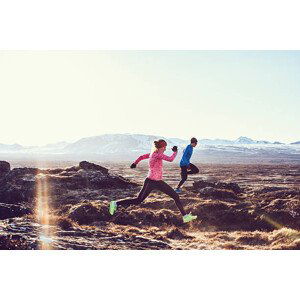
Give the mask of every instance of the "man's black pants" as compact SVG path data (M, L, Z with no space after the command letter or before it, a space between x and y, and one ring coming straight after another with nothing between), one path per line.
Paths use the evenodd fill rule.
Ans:
M195 174L199 173L199 169L194 165L190 163L188 166L182 166L181 169L181 179L180 183L179 183L177 188L180 188L187 179L188 175Z

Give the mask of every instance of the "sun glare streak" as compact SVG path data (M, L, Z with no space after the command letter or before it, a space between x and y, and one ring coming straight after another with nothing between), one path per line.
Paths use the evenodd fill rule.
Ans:
M264 215L261 217L267 222L273 226L277 229L280 229L284 227L284 226L272 219L268 216Z
M269 216L263 213L256 213L256 216L260 217L260 218L268 223L273 226L276 230L286 229L290 230L290 228L282 224L281 224L273 219ZM296 240L300 238L300 231L297 231L297 233L289 236L291 239ZM255 207L255 203L254 202L250 200L250 201Z
M48 250L52 249L51 245L53 233L52 227L50 223L50 203L48 179L44 174L38 174L36 177L36 208L35 213L37 222L41 225L41 230L39 234L39 249Z
M277 229L280 230L280 229L291 230L295 231L296 230L291 229L288 227L283 225L272 219L268 216L266 215L262 215L261 218L270 224ZM300 238L300 231L296 231L296 233L291 234L289 237L291 239L296 240Z

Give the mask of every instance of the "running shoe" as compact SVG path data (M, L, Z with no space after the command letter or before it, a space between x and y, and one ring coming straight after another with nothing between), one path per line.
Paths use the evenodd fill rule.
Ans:
M111 201L109 207L109 212L112 216L116 211L117 209L117 205L116 201Z
M196 219L197 219L197 216L195 216L190 213L188 215L187 213L184 217L183 215L183 222L186 223L187 223Z
M175 190L176 193L181 193L182 191L182 189L178 188L176 189Z

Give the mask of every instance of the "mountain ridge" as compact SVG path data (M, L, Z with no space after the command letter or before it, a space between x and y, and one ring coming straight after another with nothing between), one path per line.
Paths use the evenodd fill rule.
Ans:
M6 145L0 143L0 153L24 153L59 154L82 154L86 153L97 154L112 154L143 151L149 151L153 145L153 141L159 139L165 139L170 146L177 145L181 149L191 142L184 139L173 137L171 138L157 135L137 134L129 134L131 133L119 134L105 134L81 138L74 142L65 142L65 141L49 144L42 146L35 146L25 147L19 144ZM227 147L233 149L236 147L257 147L272 146L277 147L293 145L299 145L300 141L288 144L285 144L277 141L273 142L262 140L254 140L251 138L245 136L241 136L235 140L221 139L198 139L199 148L204 147L216 147L222 150Z

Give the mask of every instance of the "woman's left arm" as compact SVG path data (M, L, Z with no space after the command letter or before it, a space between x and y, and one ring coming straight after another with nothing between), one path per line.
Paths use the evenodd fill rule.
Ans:
M172 152L174 153L170 156L168 156L164 154L160 154L159 153L158 158L162 159L166 161L172 162L175 158L177 155L177 150L176 152Z

